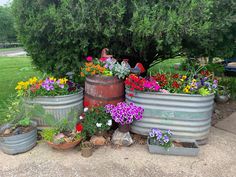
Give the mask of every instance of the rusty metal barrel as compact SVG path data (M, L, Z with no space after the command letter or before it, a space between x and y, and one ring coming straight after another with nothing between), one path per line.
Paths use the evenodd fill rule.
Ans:
M93 75L95 76L90 76L86 77L85 86L84 105L89 107L96 106L104 106L107 104L113 104L115 105L120 102L124 101L124 81L114 76L107 76Z

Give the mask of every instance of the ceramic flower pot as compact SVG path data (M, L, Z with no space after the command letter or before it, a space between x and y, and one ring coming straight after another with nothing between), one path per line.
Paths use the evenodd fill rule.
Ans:
M120 132L125 133L129 132L130 128L130 124L128 124L122 125L120 123L118 128Z
M80 139L72 142L68 142L60 144L55 144L53 143L48 141L47 144L51 147L58 150L66 150L74 148L76 146L81 142L82 138Z
M81 151L81 155L84 157L88 157L92 156L93 152L93 149L94 145L90 142L83 142L82 144Z

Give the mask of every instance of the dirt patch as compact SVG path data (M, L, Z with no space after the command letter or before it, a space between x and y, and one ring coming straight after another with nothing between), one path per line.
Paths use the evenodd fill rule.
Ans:
M35 128L34 126L30 126L26 127L22 126L16 126L18 127L13 127L5 129L1 134L0 132L0 137L7 137L15 135L27 133L31 131Z
M216 103L214 109L214 111L212 117L212 125L214 125L219 121L228 117L229 116L234 112L236 112L236 101L234 100L230 100L229 102L225 103Z

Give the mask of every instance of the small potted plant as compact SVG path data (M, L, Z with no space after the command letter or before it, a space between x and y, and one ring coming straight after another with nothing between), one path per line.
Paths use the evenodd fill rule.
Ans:
M225 102L229 101L230 97L230 94L228 89L226 88L228 87L220 86L219 86L217 91L216 94L215 101L219 103L227 103Z
M17 98L13 100L12 99L6 115L9 122L0 127L0 147L3 152L7 154L17 154L25 152L31 149L36 145L37 139L37 126L36 122L35 122L30 119L32 116L31 112L27 112L24 108L23 103L22 105L22 100L17 97Z
M92 156L93 151L93 147L94 147L93 143L92 143L88 141L84 141L86 142L82 142L81 145L81 155L84 157L88 157Z
M180 142L174 141L172 139L172 133L170 130L164 131L160 131L160 130L156 128L152 128L149 134L147 141L148 146L150 154L151 153L155 153L167 155L176 155L193 156L197 156L199 152L199 148L196 142L189 142L188 140L184 140Z
M112 123L112 119L110 115L111 114L106 113L105 108L101 106L97 107L93 107L89 109L88 108L84 108L84 112L80 117L82 120L83 130L82 134L83 132L84 137L91 137L96 134L97 135L101 136L104 132L108 131L111 127Z
M50 116L46 121L51 127L49 128L43 129L41 133L42 138L46 141L49 146L55 149L61 150L65 150L73 148L81 142L82 138L81 131L82 133L83 127L80 123L77 123L77 119L75 117L73 121L69 121L66 118L62 119L58 122L53 121L54 119L53 120Z
M110 114L113 120L119 124L119 131L124 133L129 132L130 128L130 124L134 121L132 120L141 120L143 117L144 108L137 106L133 103L129 103L121 102L116 105L118 106L112 105L110 104L105 106L106 112Z

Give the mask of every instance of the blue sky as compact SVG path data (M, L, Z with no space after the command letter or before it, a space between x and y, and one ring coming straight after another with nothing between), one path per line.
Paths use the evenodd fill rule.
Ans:
M9 3L10 0L0 0L0 6L4 5Z

